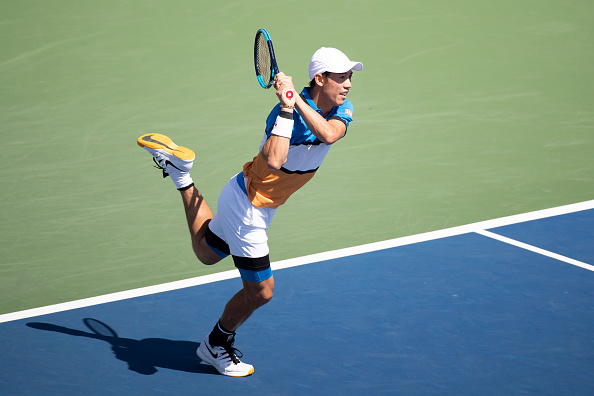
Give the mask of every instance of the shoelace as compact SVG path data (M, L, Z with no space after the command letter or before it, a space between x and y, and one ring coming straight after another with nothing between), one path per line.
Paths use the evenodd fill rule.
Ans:
M243 356L242 352L235 348L231 345L223 347L235 365L240 363L239 357L240 358L244 357Z
M235 340L235 333L232 333L227 340L225 345L221 345L220 347L224 349L226 353L234 364L238 364L242 362L238 359L243 357L243 356L242 352L237 349L233 347Z
M165 178L170 175L166 172L166 171L164 167L157 161L155 157L153 157L153 160L155 164L154 167L158 169L162 170L163 174L163 178Z

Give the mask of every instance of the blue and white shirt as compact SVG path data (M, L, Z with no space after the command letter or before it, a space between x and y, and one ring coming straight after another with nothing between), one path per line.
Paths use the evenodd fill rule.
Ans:
M265 160L260 152L251 162L245 164L243 170L244 176L247 180L246 189L249 199L254 206L264 208L276 208L286 202L289 197L311 179L323 161L331 146L320 141L309 129L296 108L293 113L294 124L286 164L279 170L273 170L269 169ZM348 99L342 105L333 107L325 119L338 119L345 123L348 129L349 124L353 119L353 106ZM279 102L273 109L267 118L265 133L260 147L260 151L269 137L279 114L281 110ZM302 98L323 117L322 111L316 107L309 93L309 88L305 87L301 94Z

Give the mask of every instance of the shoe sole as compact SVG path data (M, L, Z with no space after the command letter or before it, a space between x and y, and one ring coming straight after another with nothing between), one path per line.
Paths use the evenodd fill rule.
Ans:
M164 135L156 133L150 133L141 136L137 139L137 143L140 147L153 149L154 150L162 150L184 161L193 161L195 158L195 153L191 149L181 146L176 145L170 138Z
M226 376L239 377L245 377L253 374L254 373L254 369L253 367L247 372L249 373L238 375L234 375L222 372L216 368L216 367L213 363L212 359L207 355L202 353L202 352L199 347L196 351L197 356L204 362L214 367L221 374Z

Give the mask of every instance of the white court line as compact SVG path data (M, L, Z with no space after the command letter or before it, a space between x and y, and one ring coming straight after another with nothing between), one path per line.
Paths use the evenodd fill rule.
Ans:
M275 262L271 264L273 270L278 270L333 259L355 255L454 236L475 232L479 232L487 229L581 211L594 208L594 200L583 202L495 219L409 236L347 248L290 259ZM0 323L17 320L91 306L185 288L239 277L238 271L232 270L214 274L114 293L36 308L0 315Z
M477 230L475 232L484 236L527 250L546 256L583 268L594 272L594 266L571 258L530 245L489 231L483 230Z

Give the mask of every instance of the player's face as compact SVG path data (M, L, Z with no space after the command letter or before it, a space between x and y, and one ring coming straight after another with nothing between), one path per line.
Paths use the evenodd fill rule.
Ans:
M333 106L338 106L343 104L352 85L351 81L353 73L350 69L348 72L342 73L329 73L324 79L322 94Z

